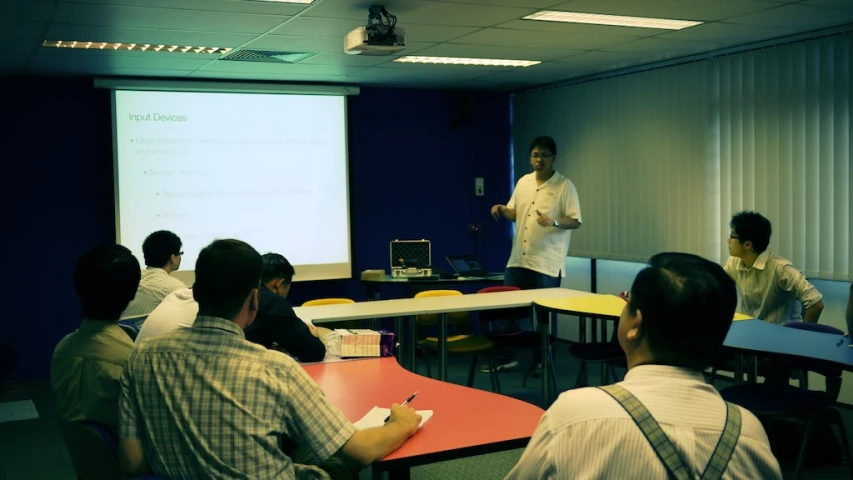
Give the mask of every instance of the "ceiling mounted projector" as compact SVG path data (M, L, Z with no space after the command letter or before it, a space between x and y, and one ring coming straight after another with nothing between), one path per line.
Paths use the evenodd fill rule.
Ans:
M356 55L390 55L405 49L405 31L401 28L396 28L396 16L389 14L383 6L370 6L368 17L368 24L357 28L347 34L344 38L344 49L345 53Z

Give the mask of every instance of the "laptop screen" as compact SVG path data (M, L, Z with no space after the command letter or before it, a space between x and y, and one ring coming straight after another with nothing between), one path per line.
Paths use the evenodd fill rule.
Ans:
M468 277L481 277L485 276L485 272L480 265L475 255L452 255L447 257L447 259L453 269L459 276Z

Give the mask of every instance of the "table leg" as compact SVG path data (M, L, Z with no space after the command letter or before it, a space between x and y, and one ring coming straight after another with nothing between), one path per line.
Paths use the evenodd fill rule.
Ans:
M417 348L416 344L417 340L416 335L417 337L416 319L411 317L408 323L409 358L410 360L409 367L412 372L416 372L416 360Z
M586 343L587 323L587 317L581 315L579 318L579 328L578 343Z
M403 323L402 317L397 316L394 320L394 331L396 346L395 350L397 362L401 365L403 364L403 348L404 344L402 328Z
M591 327L591 339L592 343L597 343L598 341L598 327L599 321L598 317L592 316L594 317L590 317Z
M743 383L743 369L744 355L741 353L736 353L734 360L734 381L737 386Z
M541 354L542 366L542 393L545 408L550 405L552 392L551 393L550 364L548 329L551 318L551 313L540 310L533 307L533 315L536 320L541 336L541 346L542 350Z
M447 325L448 315L444 313L440 315L439 326L438 344L439 364L439 380L446 381L447 369Z
M606 319L602 318L601 320L600 318L600 331L601 341L603 342L607 342L609 341L608 332L608 322Z

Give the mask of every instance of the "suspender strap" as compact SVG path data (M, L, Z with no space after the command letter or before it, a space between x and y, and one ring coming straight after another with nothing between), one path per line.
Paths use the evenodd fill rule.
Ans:
M671 441L662 430L659 424L645 407L635 396L619 385L607 385L599 388L608 394L622 406L638 426L671 476L678 480L687 480L691 478L690 471L687 467ZM732 456L741 430L741 417L739 408L727 402L727 418L722 434L701 477L702 480L719 480L725 471Z
M701 478L704 480L717 480L721 478L727 467L732 456L740 435L742 425L740 409L732 403L726 402L727 410L727 419L722 433L715 449L712 454L711 458L706 466Z

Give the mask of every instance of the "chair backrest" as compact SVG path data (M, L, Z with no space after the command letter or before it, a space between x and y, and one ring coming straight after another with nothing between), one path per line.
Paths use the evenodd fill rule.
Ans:
M520 290L520 288L515 286L501 285L491 286L480 289L477 293L487 293L500 292L513 291Z
M119 321L118 324L128 335L131 339L131 340L135 341L138 335L139 330L136 326L129 322L125 321Z
M455 312L448 314L448 325L455 325L461 333L471 333L473 329L470 324L470 316L468 312ZM413 298L426 298L448 296L462 296L461 292L457 290L426 290L416 294ZM437 325L439 317L437 314L427 314L425 315L417 315L416 320L419 327L429 327Z
M69 453L76 476L81 480L116 480L122 478L117 452L117 446L114 434L102 425L91 422L71 422L59 419L59 428Z
M500 320L519 320L530 316L531 309L528 307L520 307L518 308L509 308L494 310L484 310L479 313L479 321L482 329L485 323ZM517 286L498 285L496 286L491 286L480 289L477 293L483 294L490 293L513 291L522 290Z
M320 306L325 305L344 304L348 304L355 303L355 301L351 299L347 298L321 298L307 301L302 304L303 307Z

